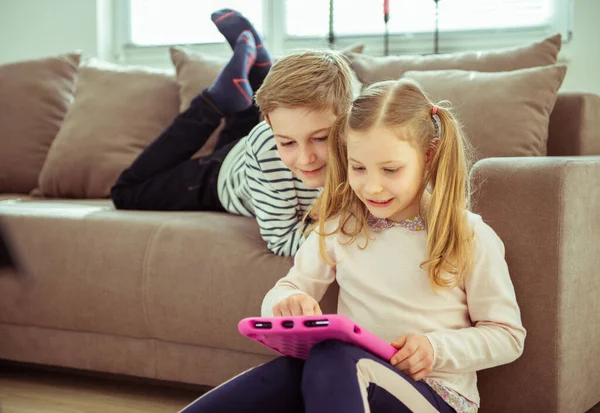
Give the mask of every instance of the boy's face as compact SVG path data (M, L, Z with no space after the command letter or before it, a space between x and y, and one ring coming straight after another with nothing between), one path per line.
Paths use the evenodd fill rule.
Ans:
M280 107L268 114L267 119L274 133L281 159L285 165L307 185L312 188L324 187L325 182L328 155L328 145L327 141L330 130L336 119L334 112L330 109L326 111L316 111L301 107L288 108Z

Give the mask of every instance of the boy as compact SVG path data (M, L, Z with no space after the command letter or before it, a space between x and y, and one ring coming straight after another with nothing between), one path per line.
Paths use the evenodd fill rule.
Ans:
M268 248L277 255L294 255L303 240L302 217L324 186L327 157L327 136L337 117L346 111L352 101L350 68L341 54L330 51L311 51L295 53L284 57L271 68L271 59L259 36L248 20L236 11L225 9L213 13L212 19L234 49L234 54L210 88L206 89L193 100L189 109L179 115L167 129L143 151L128 169L123 172L111 190L111 198L118 209L186 210L219 211L255 217ZM204 144L219 124L222 116L227 121L212 154L198 159L190 159ZM259 122L260 111L252 104L255 91L256 102L265 118L264 122Z

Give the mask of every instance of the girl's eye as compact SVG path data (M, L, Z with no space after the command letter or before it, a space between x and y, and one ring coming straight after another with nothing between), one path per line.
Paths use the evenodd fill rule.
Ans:
M327 136L323 137L318 137L312 138L316 141L319 142L323 142L327 140Z
M384 172L392 174L393 173L394 173L398 172L400 168L394 168L396 169L388 168L383 168Z
M365 170L365 168L360 166L351 166L352 170L357 172L361 172Z

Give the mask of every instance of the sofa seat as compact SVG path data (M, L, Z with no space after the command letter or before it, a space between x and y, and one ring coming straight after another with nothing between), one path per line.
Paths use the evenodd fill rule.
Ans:
M0 277L0 287L3 297L0 301L0 352L3 358L67 365L64 361L45 359L61 354L42 341L37 349L40 353L31 360L29 354L19 354L19 339L51 341L48 335L30 333L51 332L55 336L88 335L81 343L99 347L107 337L132 341L127 358L131 361L141 354L151 366L160 356L154 352L158 342L273 356L271 352L236 333L235 328L240 318L259 315L261 299L277 279L286 274L292 263L291 258L277 257L265 247L254 219L219 213L191 212L156 212L116 211L109 200L48 200L6 195L0 200L0 221L15 250L22 252L17 258L24 274ZM103 366L103 371L132 374L131 366ZM93 349L80 349L93 360ZM150 377L165 378L151 372Z

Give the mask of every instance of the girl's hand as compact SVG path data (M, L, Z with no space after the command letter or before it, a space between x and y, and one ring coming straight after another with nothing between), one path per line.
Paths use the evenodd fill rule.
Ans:
M391 345L399 350L392 358L390 362L396 368L414 380L418 381L424 378L432 371L434 355L434 350L427 337L420 335L405 335L395 340Z
M284 316L299 316L322 315L322 312L317 301L313 298L305 294L299 293L290 296L286 299L279 302L273 307L273 314L275 317Z

